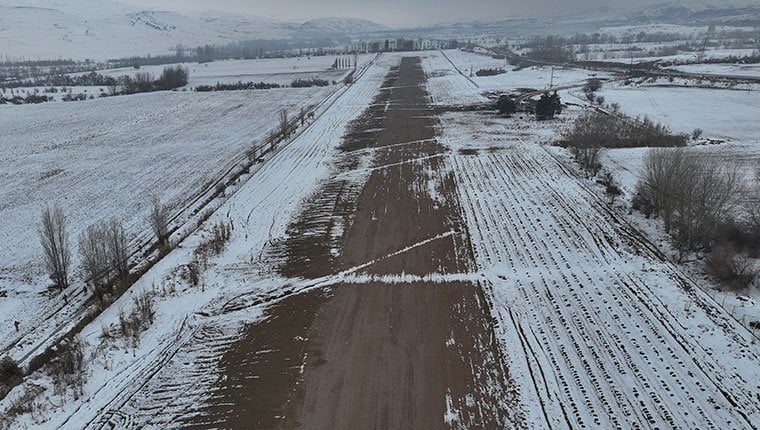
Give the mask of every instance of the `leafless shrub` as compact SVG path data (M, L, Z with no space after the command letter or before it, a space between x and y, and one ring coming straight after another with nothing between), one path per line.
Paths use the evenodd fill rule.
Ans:
M138 345L143 331L152 325L155 320L154 294L147 290L138 294L133 300L133 306L129 313L125 312L123 308L119 310L119 315L118 336L131 341L134 347Z
M602 84L601 80L597 79L589 79L583 88L583 91L587 100L592 103L594 102L595 98L595 93L602 88Z
M692 132L691 136L692 140L697 140L702 136L703 132L703 130L699 128L695 128Z
M118 278L125 278L129 273L129 259L127 247L127 237L122 223L115 220L111 220L106 224L107 236L106 234L108 254L111 268L115 273Z
M193 252L193 257L190 263L184 266L181 277L190 285L195 287L201 284L201 273L207 266L209 258L212 256L221 254L224 250L227 242L231 236L232 229L229 223L219 222L212 227L211 235L202 241Z
M214 212L211 208L204 210L200 215L196 224L197 227L201 227L201 225L207 221L213 214Z
M225 194L226 186L224 182L220 182L215 185L215 195L220 196L218 195L223 195Z
M56 205L52 207L46 207L43 211L41 219L41 227L39 231L40 240L44 251L46 268L55 286L62 289L68 287L69 283L68 277L71 260L71 254L65 216L62 209Z
M600 158L602 153L602 147L592 141L583 141L585 142L580 142L570 147L572 153L574 158L579 165L593 176L597 174L601 168Z
M641 119L630 118L617 111L608 114L595 111L589 111L578 117L571 128L563 133L562 145L568 147L581 147L579 146L611 148L650 147L681 147L686 145L687 136L674 134L664 125L655 123L647 118Z
M154 84L155 79L153 74L148 72L139 72L135 74L133 79L133 83L138 92L148 92L153 90Z
M23 377L23 373L16 361L7 356L0 359L0 399L4 397L9 392L11 388L20 383Z
M38 399L41 393L45 391L44 387L36 384L30 384L29 386L25 387L23 392L11 400L5 416L0 419L0 429L10 428L14 418L29 413L33 413L40 408L39 400Z
M598 182L605 187L605 192L610 200L610 204L614 204L615 200L621 195L622 195L622 191L617 183L614 178L611 172L605 171L600 177Z
M164 206L158 196L153 196L151 202L151 211L149 217L149 223L159 244L159 247L164 250L169 247L169 233L168 229L169 219L168 211L165 205Z
M184 270L182 271L181 276L189 285L193 287L197 287L200 283L201 270L200 263L197 259L191 260L191 262L184 266Z
M82 340L77 336L70 339L64 339L57 347L57 354L47 365L48 371L53 380L54 390L55 394L65 397L71 389L74 399L78 399L82 394L85 381L84 364L84 346Z
M231 235L231 229L230 225L224 222L219 222L213 226L211 236L206 239L198 245L198 246L194 251L195 256L202 256L219 255L224 250L226 242L228 241Z
M753 260L736 252L728 247L722 247L714 250L707 259L707 268L716 278L730 286L732 289L741 290L748 288L760 277L760 270Z

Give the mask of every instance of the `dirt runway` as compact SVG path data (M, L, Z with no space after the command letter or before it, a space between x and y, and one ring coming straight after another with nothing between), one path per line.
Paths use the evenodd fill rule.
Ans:
M308 205L293 226L292 238L285 246L284 274L293 277L320 277L373 262L355 274L370 281L342 285L292 298L269 309L266 321L250 327L242 340L223 358L222 369L226 375L224 395L211 410L218 416L227 415L227 425L236 428L384 429L465 427L470 428L520 427L521 415L516 411L517 396L497 346L485 298L477 282L447 281L445 275L460 274L466 279L473 265L468 236L461 220L455 185L446 163L447 150L436 141L438 118L431 109L419 58L404 58L398 68L391 71L374 104L353 124L342 146L344 158L335 163L340 174L362 167L351 159L354 153L371 154L371 172L361 185L337 177ZM433 277L437 282L407 281L401 274ZM335 222L343 223L342 235L334 237Z

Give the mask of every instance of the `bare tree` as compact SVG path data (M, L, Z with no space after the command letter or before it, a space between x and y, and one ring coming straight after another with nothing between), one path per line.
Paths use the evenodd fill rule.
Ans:
M279 119L280 133L283 139L287 138L289 134L289 126L288 113L286 109L282 109L280 112Z
M732 219L737 208L738 199L742 186L738 170L731 166L722 165L712 162L704 156L681 149L668 150L654 149L647 154L643 176L638 186L638 191L650 205L652 212L661 215L668 231L674 238L681 260L689 250L701 248L708 249L713 245L719 226Z
M124 227L118 220L111 220L106 225L107 232L106 236L110 268L114 271L117 277L122 278L126 277L129 273L129 258L127 248L127 239Z
M93 286L100 296L105 289L108 283L110 270L108 244L108 226L101 224L96 224L90 226L80 234L79 241L79 249L84 276Z
M744 213L746 220L749 233L756 239L760 240L760 166L756 166L755 173L754 182L749 185L747 191L747 196L744 202Z
M98 293L103 293L114 278L125 278L129 271L126 233L122 224L115 220L92 225L82 232L79 238L79 248L84 274Z
M169 233L168 228L169 220L168 211L165 205L164 206L157 195L152 197L152 205L149 217L149 222L161 248L164 249L169 246Z
M155 79L153 74L148 72L139 72L135 74L133 81L136 88L138 92L148 92L152 90L154 86Z
M44 250L46 267L51 279L58 288L63 289L69 286L68 277L71 261L71 255L66 224L66 219L62 209L56 205L52 207L46 207L43 211L41 219L41 227L39 231L41 244Z

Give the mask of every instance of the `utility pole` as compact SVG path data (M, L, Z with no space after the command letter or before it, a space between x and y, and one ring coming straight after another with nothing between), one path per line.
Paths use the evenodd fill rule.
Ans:
M552 65L551 70L551 74L550 85L549 87L550 89L553 88L554 71L554 67Z

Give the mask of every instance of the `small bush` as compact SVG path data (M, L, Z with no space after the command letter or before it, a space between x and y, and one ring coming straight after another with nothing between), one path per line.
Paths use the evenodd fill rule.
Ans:
M148 329L154 323L155 319L154 294L149 291L143 291L133 298L133 308L127 314L122 307L119 311L118 337L131 340L134 347L139 343L142 332ZM112 337L109 330L101 336L104 337Z
M84 347L83 343L79 337L76 336L70 339L65 339L58 344L56 356L47 364L48 371L53 379L54 389L55 394L65 397L70 389L73 393L74 399L78 399L82 394L85 381L85 374L83 369L84 363Z
M183 87L183 86L187 85L189 77L189 72L187 68L178 65L171 67L165 67L161 75L155 84L156 88L163 90L170 90Z
M707 267L711 274L721 281L725 283L731 288L737 290L743 290L753 285L760 275L760 271L753 260L737 253L733 250L727 247L722 247L714 250L709 256L707 260Z
M622 195L622 191L617 184L611 172L607 171L601 175L601 177L598 182L605 187L605 191L611 203L615 202L616 198Z
M27 413L32 413L39 408L38 400L37 399L42 392L44 392L44 387L34 384L25 388L23 392L18 396L11 400L9 407L6 411L7 415L5 418L6 427L3 426L3 421L0 420L0 428L10 428L10 419L14 418Z

